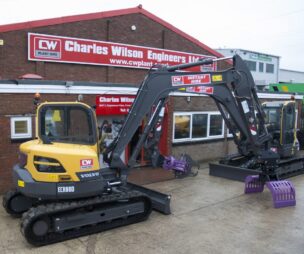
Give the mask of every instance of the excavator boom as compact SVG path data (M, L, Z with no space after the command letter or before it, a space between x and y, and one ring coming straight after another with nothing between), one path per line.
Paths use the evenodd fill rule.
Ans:
M180 72L184 69L195 66L209 64L215 61L227 60L227 58L217 59L204 59L194 63L185 64L174 66L161 66L151 70L145 78L138 91L137 95L124 124L121 129L117 137L105 152L104 156L111 168L120 170L121 174L126 178L128 169L134 165L136 158L148 135L152 130L160 117L160 113L165 104L168 97L172 92L181 92L191 94L200 94L207 95L213 98L224 119L226 124L232 133L240 154L247 156L264 156L265 160L270 157L277 157L270 149L267 142L272 139L266 128L262 108L257 95L256 88L251 73L243 60L237 54L233 58L233 67L223 71L201 72ZM151 109L155 109L151 115L133 154L127 165L122 161L121 156L122 153L146 115L148 115ZM162 161L158 158L154 158L155 160Z

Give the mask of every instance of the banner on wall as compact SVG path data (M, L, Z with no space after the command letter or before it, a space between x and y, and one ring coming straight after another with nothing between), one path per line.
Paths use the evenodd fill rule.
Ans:
M77 38L40 34L32 33L28 33L28 60L35 61L44 61L66 63L112 66L121 67L133 68L150 69L153 65L158 64L175 65L185 63L195 62L202 58L216 58L211 56L197 54L163 49L139 46L126 44ZM189 68L188 71L209 71L216 70L216 63L213 64Z
M96 96L96 115L124 115L128 114L129 110L130 109L135 98L135 95L112 95L106 94L108 95L100 95Z

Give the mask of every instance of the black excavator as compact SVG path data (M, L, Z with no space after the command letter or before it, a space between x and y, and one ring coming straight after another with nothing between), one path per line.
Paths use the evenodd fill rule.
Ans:
M15 216L21 216L21 231L28 242L36 246L49 244L146 220L153 209L170 215L170 196L128 182L128 172L134 165L140 149L146 145L152 156L152 165L163 166L164 158L158 150L159 132L158 126L162 118L162 111L171 92L176 91L192 94L204 94L213 98L232 134L240 155L257 164L258 180L264 182L270 179L276 172L280 157L279 150L273 149L273 138L265 121L265 113L258 99L255 85L252 76L245 63L239 56L235 54L232 67L223 71L193 72L180 72L190 67L212 64L216 61L223 61L231 58L209 59L202 59L197 62L170 66L157 66L151 69L140 86L134 102L118 135L107 149L100 155L99 140L99 133L94 109L81 102L52 102L41 103L37 109L37 139L21 144L19 159L13 170L15 189L6 193L3 199L3 205L7 212ZM128 163L124 162L121 155L145 117L149 118ZM108 163L109 168L100 168L99 155Z
M299 144L296 135L296 105L295 101L292 97L290 101L277 101L265 102L262 104L262 108L265 115L265 125L269 134L271 137L269 144L270 149L276 153L279 158L273 160L273 170L267 170L267 174L263 175L269 180L280 180L295 176L303 173L304 167L304 157L298 152L299 148ZM246 155L239 151L237 154L231 154L219 160L219 163L210 163L210 175L240 181L244 181L247 176L258 174L265 174L260 164L260 157L253 154Z

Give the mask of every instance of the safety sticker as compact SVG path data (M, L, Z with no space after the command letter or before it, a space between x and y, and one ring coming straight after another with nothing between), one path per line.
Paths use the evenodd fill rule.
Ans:
M25 187L25 182L21 180L18 180L18 186L21 187Z
M241 103L243 109L245 114L249 112L250 111L249 108L248 104L246 100L243 100Z
M214 87L199 86L196 86L192 87L187 87L186 90L188 92L200 93L205 94L213 94L214 92Z
M172 85L173 86L179 86L190 85L209 84L211 83L211 79L210 74L199 74L195 75L187 75L173 76L171 77Z
M222 75L212 75L212 81L215 82L221 82L223 80Z

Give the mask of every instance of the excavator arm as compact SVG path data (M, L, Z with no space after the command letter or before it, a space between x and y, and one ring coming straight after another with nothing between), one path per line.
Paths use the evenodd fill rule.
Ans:
M192 94L200 94L210 96L215 102L227 126L232 133L240 154L246 156L261 155L261 152L269 150L268 143L271 138L265 125L263 111L258 98L254 82L251 74L244 61L237 54L233 58L233 67L223 71L197 72L183 72L179 71L190 67L211 64L215 61L227 60L227 58L215 59L204 59L194 63L184 64L173 66L162 66L152 69L147 75L139 88L137 95L128 115L117 137L104 153L104 158L109 164L111 168L120 170L123 175L127 175L127 170L134 165L135 161L140 150L149 135L162 116L161 113L170 93L175 92L180 92ZM135 132L147 115L150 115L147 123L130 159L126 165L122 160L121 155L133 136ZM153 152L158 154L158 150Z

